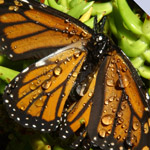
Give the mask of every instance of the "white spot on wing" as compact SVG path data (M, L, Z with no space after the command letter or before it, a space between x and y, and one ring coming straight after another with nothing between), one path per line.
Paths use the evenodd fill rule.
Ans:
M35 128L36 128L36 125L33 124L32 127Z
M30 124L26 123L25 122L25 126L28 126Z
M61 136L65 139L67 138L65 135Z
M8 57L13 58L13 55L11 54L8 55L10 56Z
M14 117L14 114L11 114L11 117Z
M19 117L15 118L18 120L16 121L20 121L20 118Z
M13 98L13 94L10 94L10 97Z
M19 77L16 77L15 80L17 83L19 81Z
M44 130L46 129L41 129L42 132L46 131Z
M14 109L13 107L13 111L16 111L15 107Z
M9 103L9 99L8 101L6 98L5 103Z

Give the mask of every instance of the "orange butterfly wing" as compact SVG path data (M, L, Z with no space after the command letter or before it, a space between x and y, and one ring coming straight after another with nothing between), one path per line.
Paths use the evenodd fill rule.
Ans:
M15 60L35 57L37 58L41 58L57 50L57 49L78 41L82 38L85 39L89 39L92 35L92 30L84 25L80 22L72 17L68 17L67 15L52 8L45 6L34 1L30 1L28 4L22 1L20 2L16 0L13 1L5 0L3 4L0 4L0 26L1 30L0 43L0 48L3 54L5 54L11 59Z
M39 129L42 131L49 131L54 130L57 128L61 118L65 103L79 73L86 56L87 52L84 50L78 49L83 47L78 45L79 48L75 48L77 45L77 43L67 47L47 56L24 70L8 85L5 91L4 98L4 102L6 105L9 115L18 122L24 126Z
M136 73L135 69L134 69L125 55L117 48L109 52L102 63L97 77L97 81L93 98L93 106L91 112L91 116L89 121L88 132L90 139L103 149L113 148L114 149L141 149L145 146L149 146L148 140L150 135L148 123L150 119L150 115L147 100L146 102L146 97L145 93L142 88L140 89L139 87L141 81ZM95 118L91 117L95 115Z
M109 52L105 54L101 61L100 65L100 69L96 68L92 76L90 74L90 80L85 82L87 84L88 82L88 89L82 96L79 101L72 104L69 109L66 113L63 124L60 129L60 135L63 139L67 138L73 134L80 135L71 146L76 149L82 141L84 149L89 149L93 144L101 149L118 149L122 150L127 149L143 149L144 150L150 146L148 141L150 136L150 132L149 130L150 124L150 119L149 106L146 100L145 92L141 89L139 89L139 85L143 86L142 85L141 81L131 64L124 54L117 48L116 50L111 50L111 45Z

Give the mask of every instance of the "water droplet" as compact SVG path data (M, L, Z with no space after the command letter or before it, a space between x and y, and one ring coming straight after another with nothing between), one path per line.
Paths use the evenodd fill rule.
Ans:
M137 137L134 135L131 136L131 141L132 145L136 145L134 144L137 143Z
M78 73L77 72L73 72L72 76L75 78L76 76L77 78Z
M117 60L118 64L120 61L119 57Z
M110 68L114 68L114 64L112 63L110 63L109 66Z
M77 51L76 53L75 51L74 58L78 58L80 55L80 51Z
M35 105L38 107L42 107L44 104L43 99L41 98L39 99L35 102Z
M117 140L120 140L121 139L121 135L118 135L117 138Z
M127 76L123 76L122 83L123 81L123 85L124 87L122 88L126 88L128 86L130 82L129 83L129 78Z
M35 90L37 87L35 83L31 82L30 86L29 86L31 90Z
M125 65L122 69L123 72L126 72L128 69Z
M34 101L31 99L30 98L29 103L32 103Z
M42 81L38 79L36 83L36 86L39 86L41 82Z
M106 135L106 130L104 129L101 129L99 130L99 134L103 139Z
M146 135L149 131L149 127L147 121L144 125L144 132Z
M90 98L93 94L93 92L89 92L88 95Z
M102 121L103 124L107 126L113 123L113 115L108 114L104 116L103 116L101 121Z
M107 105L109 104L109 101L107 100L105 100L104 104Z
M54 70L54 75L58 76L62 73L62 69L60 67L56 67Z
M118 124L122 124L124 121L124 119L122 118L118 118L117 122Z
M23 112L25 110L25 106L21 106L20 110L21 109Z
M113 97L112 95L109 99L109 102L113 102L115 99L114 95Z
M103 112L106 113L107 111L105 108Z
M37 90L37 93L40 93L38 94L42 93L42 89L41 88Z
M117 115L118 117L122 117L123 115L123 113L122 112L118 112Z
M16 11L20 8L17 6L9 6L9 10L11 11L14 10L12 11Z
M46 81L42 84L42 88L45 90L46 90L51 86L52 82L50 81Z
M111 59L111 63L114 64L115 63L115 59Z
M135 131L139 129L140 126L139 121L134 121L133 124L132 128L133 126L133 130L135 130Z
M32 97L32 99L36 99L37 95L37 93L35 93Z
M124 110L126 108L126 104L124 103L122 103L121 106L121 110Z
M25 91L21 94L24 96L28 93Z
M111 129L110 129L106 132L109 134L111 134Z
M114 78L115 77L115 73L111 73L111 77Z
M128 136L125 140L125 141L127 145L127 146L131 147L135 145L134 144L137 140L136 136L134 135L130 136L132 137Z
M112 111L114 113L118 110L115 108L113 108Z
M128 129L125 129L124 132L127 133L128 131Z
M67 61L66 60L62 63L67 64Z
M111 87L115 86L114 85L114 80L110 79L107 79L106 84Z
M126 126L125 124L124 124L120 127L124 129Z
M83 85L78 85L76 89L77 94L80 96L84 96L84 95L86 92L86 86L88 85L84 84L81 84Z
M89 34L85 31L84 31L80 34L84 37L85 37Z
M58 63L59 61L59 59L56 59L55 63Z
M67 60L69 63L71 60L71 58L68 57Z

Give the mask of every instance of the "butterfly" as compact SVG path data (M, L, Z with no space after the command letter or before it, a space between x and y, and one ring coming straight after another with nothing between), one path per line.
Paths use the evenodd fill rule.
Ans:
M144 89L144 85L136 71L123 51L114 44L110 38L102 33L98 33L88 27L79 21L63 13L32 0L2 0L0 4L0 47L1 53L7 56L12 60L18 60L36 58L40 59L25 69L8 84L3 95L4 103L10 117L20 124L28 128L32 128L44 132L59 131L59 138L66 139L76 135L71 147L75 149L82 145L84 149L90 149L91 146L95 149L108 149L112 150L137 149L148 150L150 147L149 137L150 139L150 133L149 129L150 125L149 98Z

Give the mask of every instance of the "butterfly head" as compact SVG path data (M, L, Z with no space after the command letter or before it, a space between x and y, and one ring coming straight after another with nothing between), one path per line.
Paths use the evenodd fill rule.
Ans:
M110 40L107 36L102 33L98 33L96 34L95 34L87 45L89 52L92 53L93 56L95 60L98 59L98 60L101 59L102 55L103 54L108 51L106 50L110 48Z

